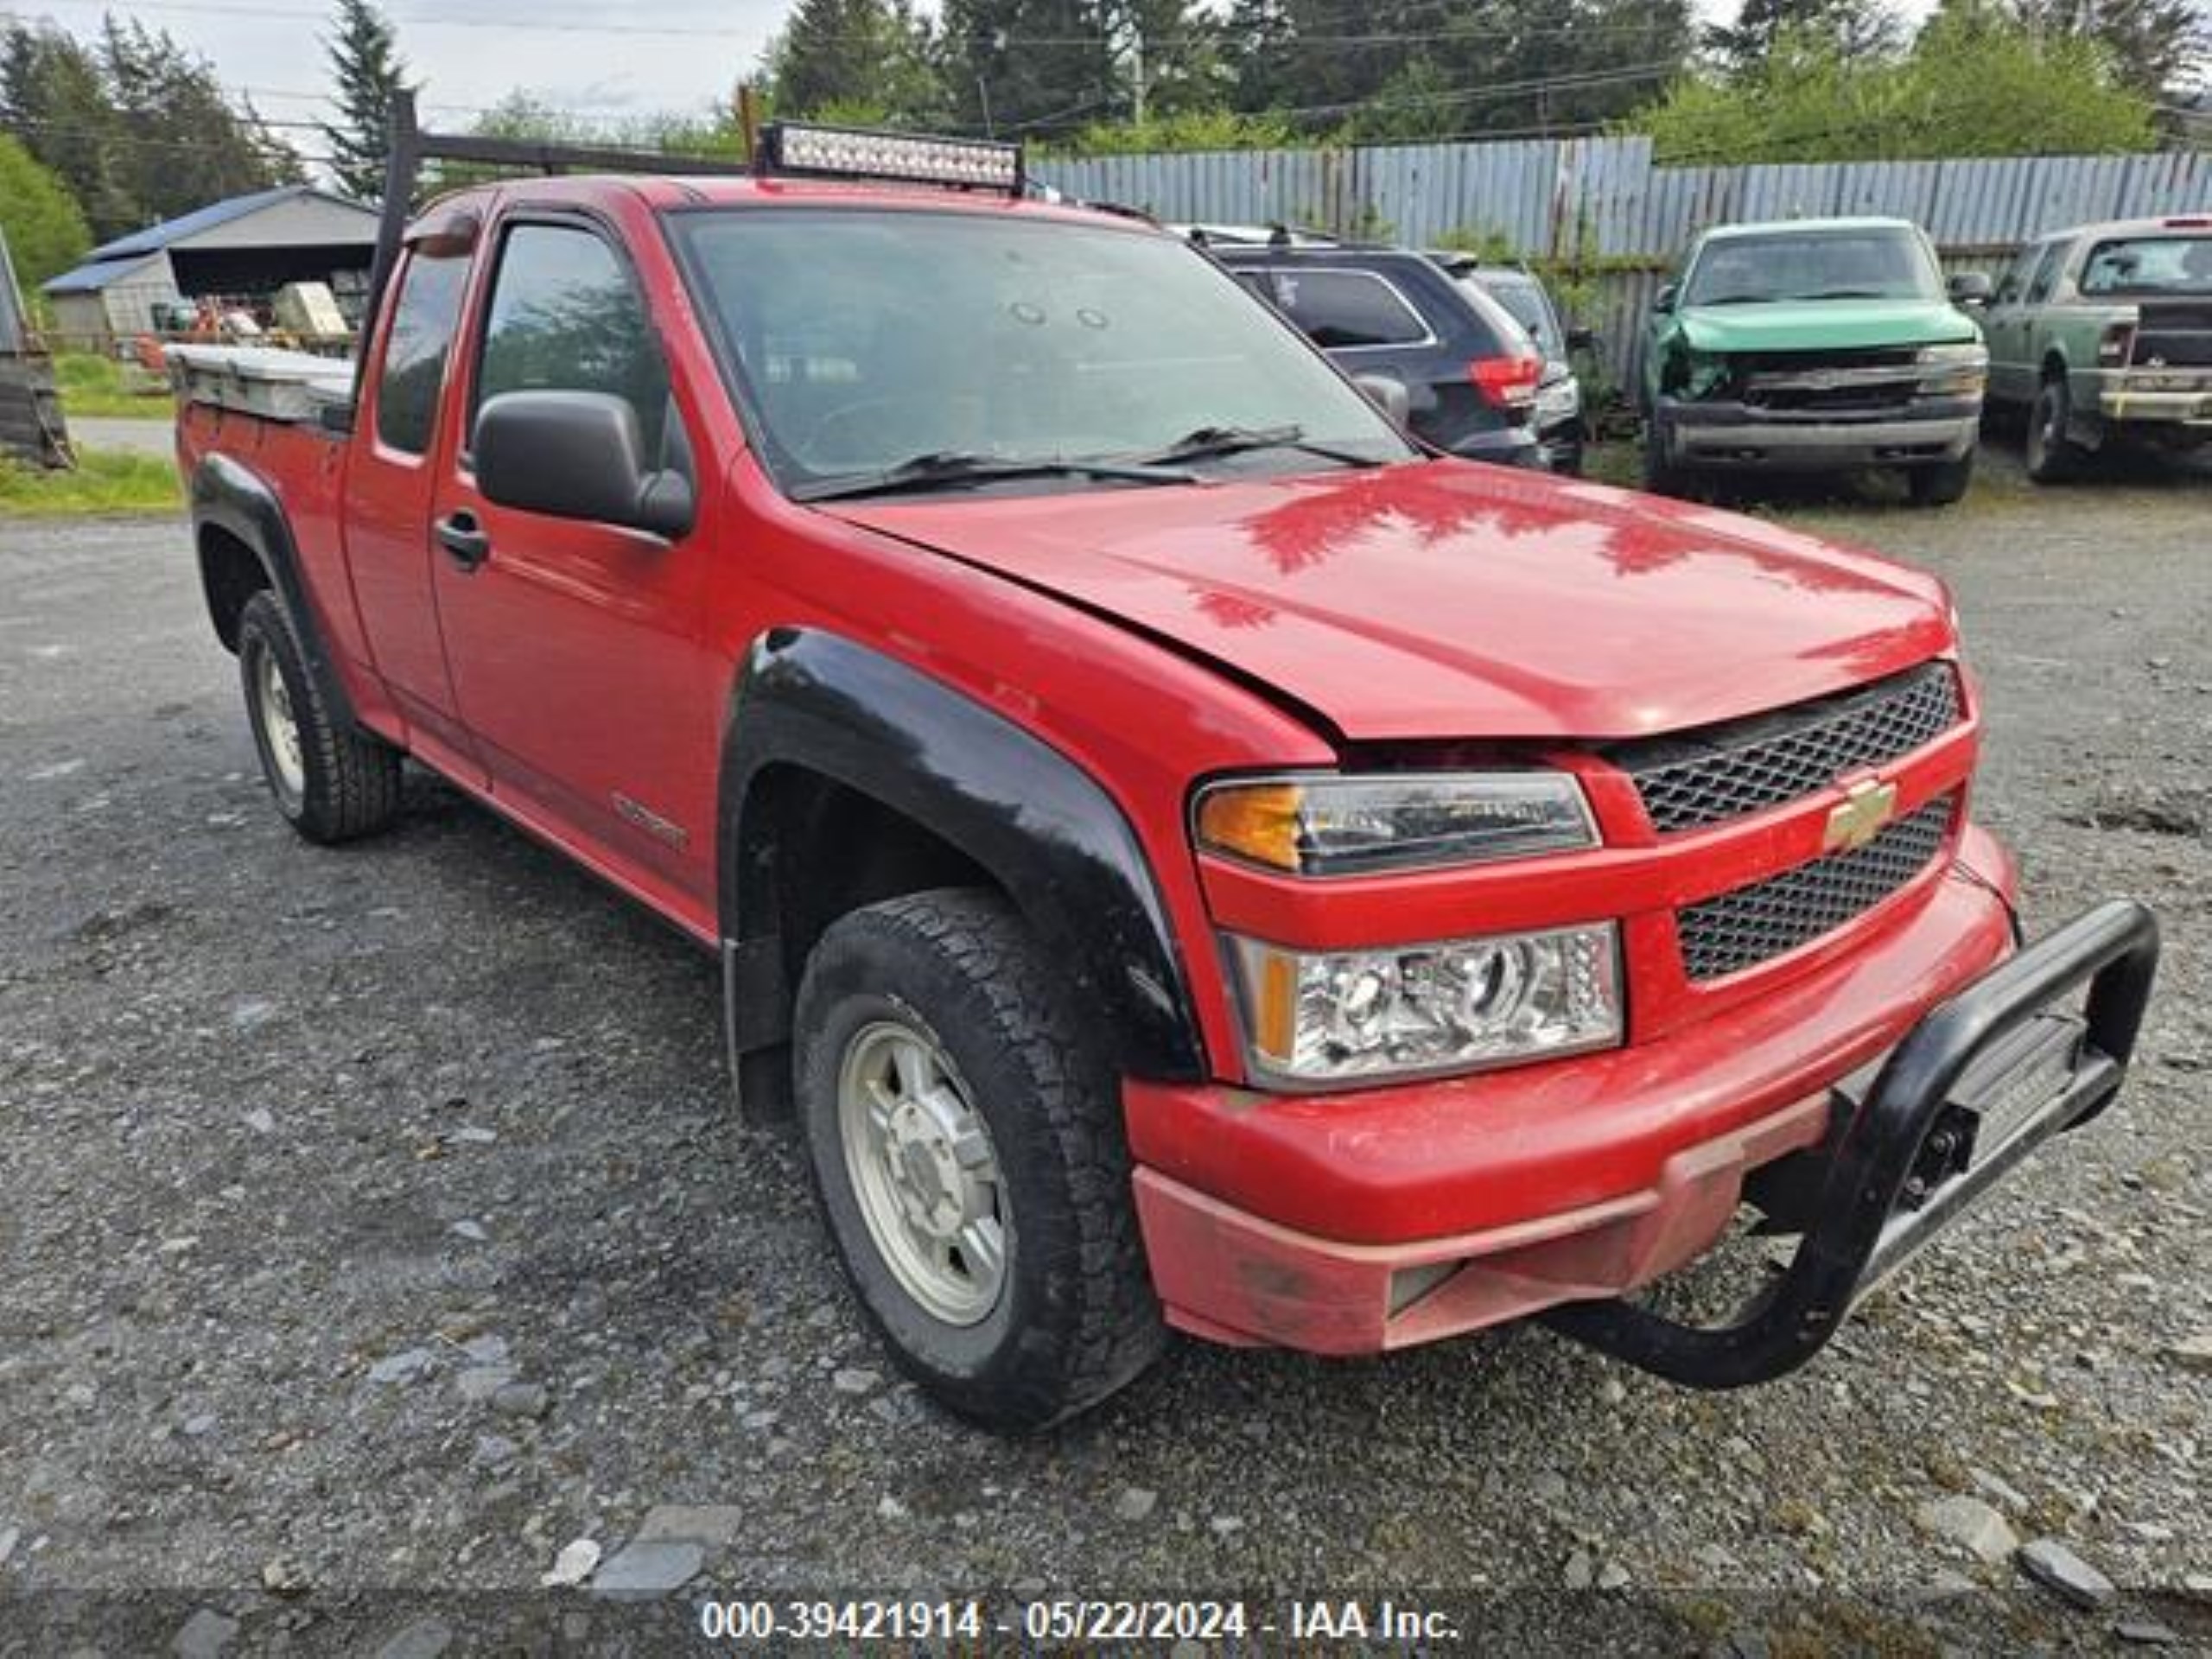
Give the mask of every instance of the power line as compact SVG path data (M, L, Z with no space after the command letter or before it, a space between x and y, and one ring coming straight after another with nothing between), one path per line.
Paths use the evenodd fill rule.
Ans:
M1492 38L1513 41L1653 37L1677 32L1663 22L1624 24L1555 24L1488 31L1472 28L1412 31L1369 31L1333 35L1291 32L1267 38L1268 47L1333 48L1363 45L1412 44ZM409 13L395 15L391 21L406 28L458 28L517 33L545 33L690 39L750 40L762 37L763 30L734 27L566 21L543 16L524 19ZM130 10L283 19L320 26L328 22L324 13L237 0L135 0ZM1109 38L1105 31L1088 35L994 36L995 43L1007 47L1096 46ZM1232 37L1224 32L1152 36L1146 45L1159 49L1232 43ZM879 36L817 36L825 43L873 45ZM111 10L111 0L43 0L47 4L75 4Z
M1280 108L1264 113L1285 116L1347 113L1370 109L1387 110L1413 105L1459 105L1552 92L1581 91L1662 78L1679 73L1681 65L1660 63L1483 86L1444 92L1387 98L1381 91L1359 99L1328 104Z

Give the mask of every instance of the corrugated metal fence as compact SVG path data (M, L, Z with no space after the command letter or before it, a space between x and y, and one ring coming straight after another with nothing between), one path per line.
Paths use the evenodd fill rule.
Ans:
M1697 168L1655 167L1648 137L1151 155L1037 162L1036 175L1079 197L1141 207L1168 220L1246 224L1289 223L1421 246L1458 232L1497 238L1523 257L1567 267L1578 321L1599 329L1613 372L1625 376L1649 296L1688 240L1704 226L1739 219L1874 213L1911 219L1928 229L1952 266L1988 269L2041 232L2099 219L2212 211L2212 156L2202 152Z

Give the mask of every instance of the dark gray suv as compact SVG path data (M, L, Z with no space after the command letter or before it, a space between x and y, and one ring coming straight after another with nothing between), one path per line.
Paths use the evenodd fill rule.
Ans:
M1281 312L1351 374L1396 380L1406 389L1411 428L1423 440L1452 454L1506 465L1541 468L1547 463L1532 421L1545 359L1535 342L1503 307L1478 289L1462 284L1423 254L1402 250L1320 244L1281 233L1248 241L1221 232L1195 231L1192 235L1247 286Z

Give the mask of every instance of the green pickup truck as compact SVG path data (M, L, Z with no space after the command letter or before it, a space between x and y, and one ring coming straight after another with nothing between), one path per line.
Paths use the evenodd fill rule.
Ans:
M1646 486L1672 490L1695 474L1719 471L1807 473L1881 468L1904 471L1915 503L1940 506L1960 499L1970 480L1988 360L1979 325L1960 307L1980 303L1990 290L1987 277L1972 273L1945 281L1933 248L1920 228L1904 219L1856 218L1732 225L1708 230L1691 247L1678 280L1662 288L1653 309L1641 371Z
M2212 443L2212 213L2089 225L2049 234L2027 245L2000 281L1987 316L1992 404L2027 419L2024 449L2028 473L2038 483L2065 478L2089 456L2122 438L2178 452Z

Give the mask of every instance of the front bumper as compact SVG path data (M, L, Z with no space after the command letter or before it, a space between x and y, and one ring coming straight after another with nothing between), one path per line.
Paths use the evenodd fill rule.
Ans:
M1980 397L1929 399L1908 415L1867 418L1834 414L1770 413L1741 403L1664 401L1658 416L1670 462L1682 467L1783 471L1806 471L1944 463L1959 460L1973 450L1979 438Z
M1923 1020L1879 1068L1863 1097L1849 1088L1838 1090L1834 1129L1810 1158L1818 1182L1801 1182L1802 1236L1787 1269L1728 1325L1692 1327L1620 1299L1556 1307L1544 1316L1554 1331L1689 1387L1733 1388L1770 1380L1802 1367L1832 1338L1854 1305L2044 1144L2097 1116L2112 1102L2125 1078L2154 976L2159 945L2154 918L2140 905L2113 901L2087 913L2012 958ZM2086 1000L2078 1015L2066 1006L2086 986Z
M2093 945L2121 937L2126 968L2092 993L2089 1033L2061 1103L2034 1113L2034 1131L1936 1190L1891 1237L1880 1232L1940 1116L1958 1109L1957 1071L1988 1056L2038 1009L2107 963L2070 929L1981 977L2006 951L2009 921L2000 899L1967 881L1947 879L1922 912L1883 942L1719 1021L1639 1047L1527 1070L1322 1102L1128 1085L1136 1197L1155 1285L1173 1324L1217 1340L1350 1355L1425 1342L1549 1309L1571 1334L1689 1382L1706 1359L1669 1370L1649 1316L1617 1298L1700 1255L1731 1224L1752 1173L1818 1169L1844 1194L1808 1222L1816 1300L1840 1319L1837 1261L1849 1268L1847 1291L1900 1259L2057 1128L2082 1120L2111 1096L2126 1058L2157 948L2145 915L2123 906L2128 925L2101 921ZM1897 1167L1865 1253L1853 1255L1866 1224L1842 1172ZM1761 1334L1751 1343L1769 1376L1803 1362L1833 1329L1833 1318L1813 1342ZM1851 1076L1891 1054L1867 1112L1849 1111ZM1396 1224L1442 1215L1448 1228L1404 1233ZM1342 1224L1322 1231L1313 1225L1316 1200ZM1271 1185L1267 1217L1245 1206ZM1212 1158L1175 1155L1203 1141Z

